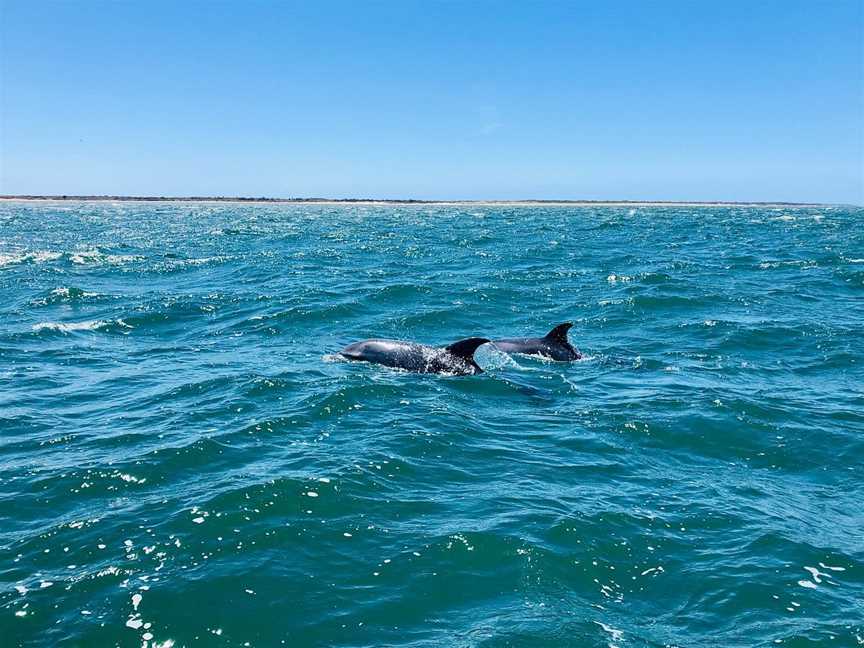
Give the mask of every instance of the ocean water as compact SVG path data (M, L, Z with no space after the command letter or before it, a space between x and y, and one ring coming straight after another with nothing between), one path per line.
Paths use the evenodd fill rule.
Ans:
M610 646L858 646L864 638L864 211L854 208L365 206L5 202L0 214L0 646ZM343 345L367 337L396 337L442 345L467 336L539 335L567 319L584 360L569 364L506 356L486 346L476 356L487 373L474 377L420 376L332 358Z

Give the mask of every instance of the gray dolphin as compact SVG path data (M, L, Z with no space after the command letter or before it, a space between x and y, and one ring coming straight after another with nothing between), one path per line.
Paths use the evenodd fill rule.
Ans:
M483 369L475 362L473 355L476 349L491 340L483 338L468 338L444 347L434 347L413 342L379 339L372 339L356 342L347 346L340 352L341 356L354 361L365 361L421 373L442 373L460 375L472 375L482 373Z
M565 322L555 327L545 336L541 338L508 338L493 341L493 345L500 350L510 354L523 354L540 356L558 361L568 361L577 360L582 357L578 350L571 345L567 336L568 330L574 325L570 322Z

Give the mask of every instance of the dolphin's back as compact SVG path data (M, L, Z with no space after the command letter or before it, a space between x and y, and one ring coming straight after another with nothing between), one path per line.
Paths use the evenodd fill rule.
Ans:
M348 345L340 353L344 358L355 361L364 361L421 373L444 373L460 375L468 375L482 373L482 368L473 360L473 354L477 347L490 340L483 338L466 338L443 348L405 341L381 339L373 339L365 340Z
M556 360L570 360L571 356L568 350L544 338L507 338L493 341L494 346L505 353L533 355Z
M506 338L492 341L501 352L534 355L560 361L565 361L579 359L582 355L568 342L567 331L573 326L568 321L555 327L545 336L541 338Z
M501 350L510 353L526 353L526 350L542 348L544 342L543 338L505 338L503 339L497 339L493 341L494 345Z
M340 354L350 360L371 362L387 366L415 370L421 369L424 364L424 358L431 357L433 349L420 344L395 340L377 339L371 339L349 344Z

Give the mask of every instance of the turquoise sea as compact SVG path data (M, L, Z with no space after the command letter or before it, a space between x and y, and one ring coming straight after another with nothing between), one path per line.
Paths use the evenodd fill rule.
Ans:
M0 204L0 646L405 646L421 647L861 646L864 635L864 209L841 207L583 207L250 205L219 203L4 203ZM586 356L572 365L504 355L485 345L476 356L487 373L472 377L417 375L332 358L345 344L372 336L445 344L468 336L535 336L566 320L575 322L569 338Z

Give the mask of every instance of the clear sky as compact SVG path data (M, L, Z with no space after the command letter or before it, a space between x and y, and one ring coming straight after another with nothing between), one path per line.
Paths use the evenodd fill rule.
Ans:
M864 204L864 32L861 1L743 1L517 2L349 1L255 2L64 1L2 0L0 193L390 197L470 199L579 198L826 201Z

